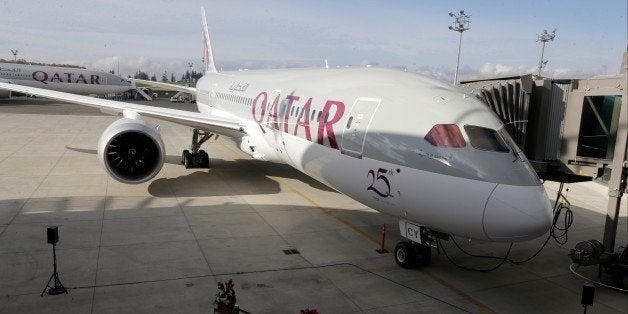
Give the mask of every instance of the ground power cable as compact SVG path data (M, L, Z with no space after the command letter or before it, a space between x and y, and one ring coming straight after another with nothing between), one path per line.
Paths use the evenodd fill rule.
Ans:
M569 266L570 271L575 275L585 280L594 284L602 286L622 292L627 293L628 293L628 289L624 289L617 287L605 284L597 280L588 277L577 272L577 264L574 263ZM574 266L576 266L576 269L574 269Z

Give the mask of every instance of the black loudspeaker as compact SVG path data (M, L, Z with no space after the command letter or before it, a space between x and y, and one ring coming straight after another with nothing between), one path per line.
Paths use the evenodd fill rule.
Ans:
M583 286L581 301L582 306L592 306L593 304L594 297L595 291L595 286L589 283L585 283Z
M58 227L56 226L51 226L47 228L47 242L50 244L55 244L58 242L59 238L58 231Z

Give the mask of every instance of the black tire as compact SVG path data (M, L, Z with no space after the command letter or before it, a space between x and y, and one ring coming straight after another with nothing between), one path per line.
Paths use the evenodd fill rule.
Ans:
M429 245L425 244L414 244L415 256L414 265L417 267L421 267L425 266L429 264L431 260L431 248Z
M203 150L200 150L199 152L201 155L202 156L201 161L201 167L205 168L209 168L209 158L208 154Z
M189 151L187 150L183 150L182 155L181 164L184 164L185 165L186 158L190 158L187 156L189 155Z
M183 163L186 169L193 167L193 162L191 154L186 149L183 154Z
M394 258L397 264L403 268L409 269L413 268L415 259L415 253L410 243L406 242L399 242L396 246L394 252Z

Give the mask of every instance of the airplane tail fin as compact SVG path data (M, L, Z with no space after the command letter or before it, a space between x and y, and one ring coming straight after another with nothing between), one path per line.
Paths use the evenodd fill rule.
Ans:
M211 47L206 17L205 11L204 7L201 7L202 28L203 38L203 50L204 74L211 73L215 73L217 72L214 61Z

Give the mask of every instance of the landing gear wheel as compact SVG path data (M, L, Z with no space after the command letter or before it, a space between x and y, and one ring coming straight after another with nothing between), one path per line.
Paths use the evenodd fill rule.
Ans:
M186 163L186 159L190 158L189 157L190 152L187 150L183 150L182 155L181 164L185 165Z
M200 150L199 152L200 158L200 162L199 166L202 168L209 168L209 157L207 153L203 150Z
M186 169L193 167L193 160L192 155L189 151L185 150L184 149L182 156L182 162Z
M420 244L416 243L415 245L414 243L415 256L414 265L417 267L422 267L428 265L431 259L431 248L429 245L425 244Z
M396 246L394 252L394 258L397 264L403 268L409 269L413 267L415 258L415 253L410 242L399 242Z
M209 156L204 150L200 150L201 145L215 135L215 134L195 129L193 130L192 145L190 146L190 150L184 150L182 156L182 164L184 164L186 168L209 168Z

